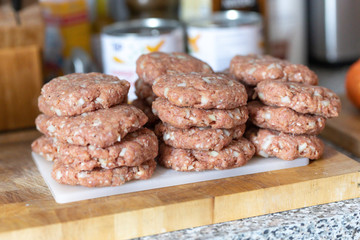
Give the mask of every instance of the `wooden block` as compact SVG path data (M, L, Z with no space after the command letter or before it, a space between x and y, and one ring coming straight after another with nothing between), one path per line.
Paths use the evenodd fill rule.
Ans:
M346 96L341 96L342 108L339 118L329 119L327 120L325 130L320 134L325 138L340 146L349 151L358 157L360 157L360 111L352 105Z
M0 239L81 239L80 234L86 239L121 239L141 236L243 218L330 202L360 197L360 164L333 149L327 147L323 159L311 162L308 166L261 173L158 189L101 198L65 204L57 204L53 199L49 190L42 179L31 159L30 151L30 144L33 138L39 135L35 132L25 132L0 136Z
M1 5L1 1L0 3L0 28L6 26L15 26L17 25L16 21L15 12L12 7L10 3L8 3Z
M44 40L45 36L44 33L45 25L42 16L41 9L39 4L33 4L23 9L16 15L10 4L5 4L4 6L0 6L0 48L12 48L24 46L30 46L35 45L42 49L44 45Z
M39 47L34 46L30 46L26 47L21 47L10 49L0 49L0 106L1 110L0 121L0 131L34 126L34 122L35 118L38 114L37 101L42 84L42 79L40 53Z

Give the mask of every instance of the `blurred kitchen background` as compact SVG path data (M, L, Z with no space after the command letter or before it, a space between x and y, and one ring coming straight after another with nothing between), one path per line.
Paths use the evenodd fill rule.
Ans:
M229 65L230 59L236 54L248 54L253 53L268 54L297 63L308 65L324 77L320 78L320 83L342 94L344 74L349 65L360 57L360 0L191 0L19 0L0 0L0 131L30 127L34 125L34 120L38 113L37 106L37 98L44 83L57 76L70 73L98 71L116 75L131 82L136 81L135 62L140 54L155 51L184 51L207 62L217 71L224 71ZM130 91L129 100L135 98Z

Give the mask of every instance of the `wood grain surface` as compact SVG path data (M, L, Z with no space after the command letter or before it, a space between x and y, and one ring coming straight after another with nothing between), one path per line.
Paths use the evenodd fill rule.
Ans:
M347 96L341 96L342 108L340 115L338 118L331 119L327 120L325 130L320 134L325 138L340 146L349 151L358 157L360 157L360 110L354 107L346 97Z
M34 45L34 46L11 48L0 49L0 107L1 111L0 118L0 131L5 130L16 129L34 126L34 122L36 117L39 113L37 105L37 99L40 94L40 90L42 85L42 78L40 54L40 49Z
M34 131L28 131L0 135L0 239L122 239L154 234L181 229L265 214L353 198L360 197L360 164L353 160L330 148L326 148L325 155L322 159L311 162L309 166L248 175L230 178L126 194L101 198L66 204L57 204L52 197L50 192L40 175L31 157L30 142L40 134Z

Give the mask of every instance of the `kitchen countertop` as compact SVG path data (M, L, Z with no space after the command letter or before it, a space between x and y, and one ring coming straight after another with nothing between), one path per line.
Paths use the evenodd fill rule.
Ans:
M360 198L331 203L304 208L276 213L233 221L182 230L156 235L139 238L144 240L149 239L156 239L160 240L171 239L360 239ZM319 85L327 87L331 89L338 94L345 94L344 81L348 66L344 66L346 67L326 69L318 67L311 67L319 76ZM339 151L352 158L360 162L359 158L327 141L324 142L329 145L333 146Z

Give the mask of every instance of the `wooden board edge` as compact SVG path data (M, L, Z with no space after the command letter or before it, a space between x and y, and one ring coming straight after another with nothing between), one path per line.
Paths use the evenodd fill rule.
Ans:
M236 194L215 197L214 202L214 223L216 223L257 216L306 207L333 202L360 197L360 172L355 172L342 175L290 184L247 192ZM230 210L228 206L234 206Z
M53 224L45 226L22 229L14 231L0 233L0 239L14 240L23 239L51 239L55 240L66 239L126 239L158 234L188 228L212 224L213 220L213 197L195 200L161 206L152 208L148 208L132 211L116 214L84 219L62 223Z

